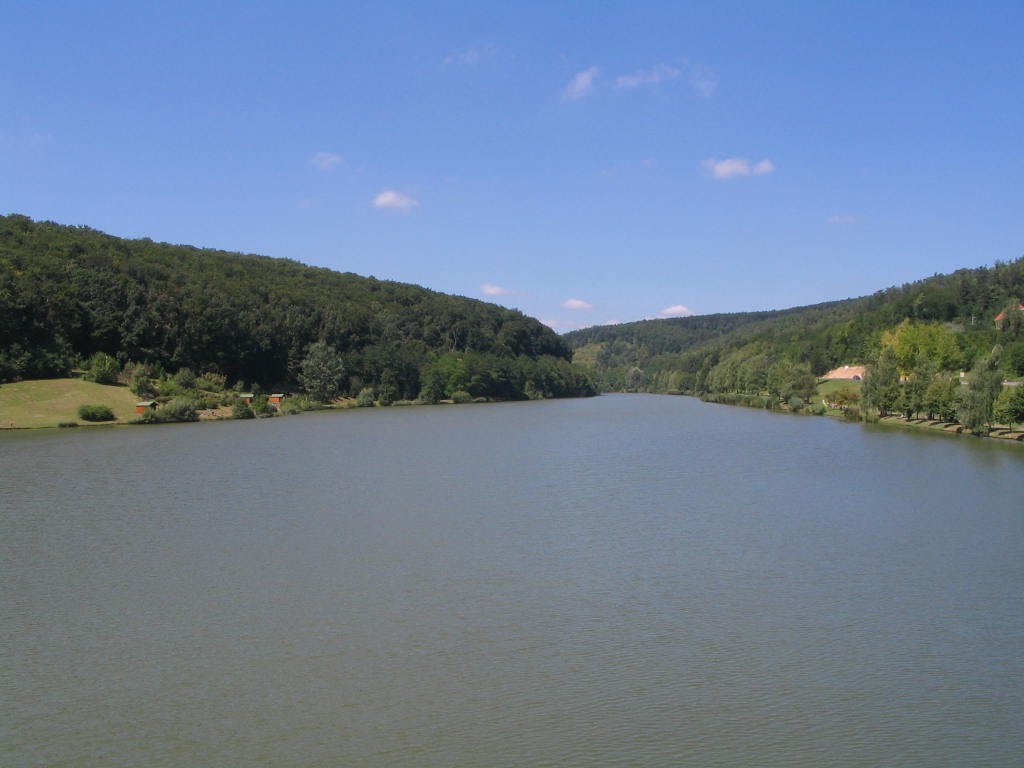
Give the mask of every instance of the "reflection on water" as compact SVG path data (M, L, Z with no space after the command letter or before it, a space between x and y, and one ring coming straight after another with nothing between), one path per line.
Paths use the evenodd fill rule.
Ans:
M1 436L2 590L0 766L156 766L536 766L852 766L1019 765L1024 750L1023 453L1019 446L929 437L663 397L607 396L590 400L329 413L266 421Z

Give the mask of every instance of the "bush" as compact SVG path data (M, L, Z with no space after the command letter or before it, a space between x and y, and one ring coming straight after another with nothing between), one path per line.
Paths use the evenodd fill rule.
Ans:
M80 425L74 421L68 422L59 422L57 426L60 428L76 428Z
M103 352L98 352L90 358L85 378L100 384L113 384L117 383L120 372L120 366L115 358L110 355Z
M276 415L276 409L270 404L266 395L256 395L251 405L251 410L257 417L262 418L270 417Z
M145 367L138 366L132 372L131 378L129 386L132 393L139 397L153 397L156 393L156 384Z
M356 399L356 407L371 407L375 405L374 396L374 392L372 387L364 387L359 393Z
M198 420L198 416L195 402L188 398L175 398L158 409L155 414L160 422L193 422Z
M249 405L242 400L236 400L232 407L232 418L237 419L251 419L255 417L255 415Z
M83 404L79 406L78 411L79 418L85 421L94 422L114 421L116 418L113 412L108 406Z
M196 379L195 386L208 391L221 392L226 389L226 378L223 374L219 374L214 372L206 372Z
M156 384L159 394L165 397L174 397L186 395L186 390L182 388L180 384L172 377L162 377Z
M185 367L178 370L174 375L174 381L184 390L191 390L196 388L196 376L190 368Z
M297 413L325 409L325 405L309 397L303 396L297 396L295 397L287 397L279 405L279 412L285 415L292 415Z
M788 404L791 410L795 413L799 413L805 406L805 401L800 397L796 395L791 395L788 400Z
M457 404L471 403L474 400L471 394L463 390L458 390L453 392L450 399Z

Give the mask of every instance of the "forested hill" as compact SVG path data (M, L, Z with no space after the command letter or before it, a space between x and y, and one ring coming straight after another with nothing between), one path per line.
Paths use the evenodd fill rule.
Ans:
M172 372L184 368L268 387L296 387L311 351L339 375L338 394L353 394L368 386L385 387L399 398L442 397L458 390L485 397L567 396L591 392L589 380L571 365L568 345L549 328L517 311L470 299L442 294L420 287L306 266L294 261L114 237L86 227L70 227L11 214L0 218L0 381L63 376L99 351L114 356L121 365L145 365Z
M957 359L946 362L966 371L977 357L989 353L995 345L1020 345L1019 311L1015 310L1024 296L1024 259L984 268L966 269L877 292L873 295L784 310L708 315L591 327L564 335L574 350L574 359L590 369L604 389L708 392L708 376L719 364L749 364L762 369L780 361L805 367L818 376L840 365L871 362L882 348L884 338L902 324L920 328L940 327L956 341ZM1009 321L996 326L995 316L1010 308Z

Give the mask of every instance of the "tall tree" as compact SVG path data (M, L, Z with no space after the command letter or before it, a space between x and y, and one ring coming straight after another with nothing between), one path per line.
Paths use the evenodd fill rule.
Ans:
M864 381L863 398L866 404L877 409L880 416L888 415L899 401L901 394L898 365L895 354L890 348L883 348L876 361L868 370Z
M1000 367L1001 348L997 346L987 355L980 358L970 372L965 383L958 415L960 423L971 432L979 435L987 433L991 426L994 404L1002 388L1002 375Z
M317 401L330 402L342 392L345 369L342 358L337 349L320 340L311 346L300 366L299 381L308 394Z

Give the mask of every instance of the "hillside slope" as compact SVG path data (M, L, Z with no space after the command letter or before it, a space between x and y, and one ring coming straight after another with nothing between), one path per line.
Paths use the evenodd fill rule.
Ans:
M883 334L905 321L927 324L942 323L955 331L960 353L959 365L965 368L998 343L1016 342L1019 331L1011 323L999 330L993 320L1004 308L1017 306L1024 294L1024 258L990 267L963 270L880 291L869 296L783 310L707 315L593 327L571 332L564 337L574 350L574 359L590 368L605 389L665 388L668 374L676 374L673 388L702 392L703 378L721 359L733 354L764 355L809 365L816 376L842 364L868 362L879 350Z
M415 286L306 266L294 261L114 237L86 227L72 227L12 215L0 217L0 381L61 376L96 352L112 354L122 364L145 364L172 371L182 368L225 375L227 380L295 387L311 346L321 341L339 356L345 373L340 391L352 394L367 386L386 386L399 398L417 397L427 373L437 393L455 388L485 397L568 396L592 392L588 379L570 366L570 348L552 330L519 312L472 299L446 295Z

